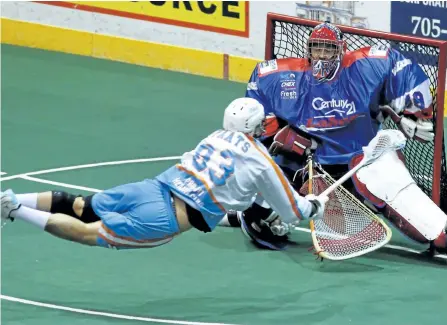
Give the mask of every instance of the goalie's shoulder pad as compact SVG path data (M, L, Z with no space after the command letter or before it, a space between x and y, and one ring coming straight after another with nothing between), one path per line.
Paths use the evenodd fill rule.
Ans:
M258 75L261 76L268 74L269 74L278 70L278 66L276 58L275 60L270 60L264 61L259 63L257 69L258 67Z
M372 45L374 46L364 48L363 50L368 51L367 54L368 57L380 57L384 58L388 56L389 50L389 48L383 45Z
M364 59L373 58L378 59L382 58L383 59L387 59L388 57L388 49L379 47L371 46L373 47L367 47L361 48L357 50L349 52L347 52L343 58L343 65L344 67L348 67L350 66L359 60Z
M275 73L282 72L291 72L291 74L287 77L290 79L295 79L296 76L292 73L295 72L302 72L310 69L310 65L307 59L303 58L284 58L280 59L277 59L260 62L257 67L258 71L258 76L261 77Z

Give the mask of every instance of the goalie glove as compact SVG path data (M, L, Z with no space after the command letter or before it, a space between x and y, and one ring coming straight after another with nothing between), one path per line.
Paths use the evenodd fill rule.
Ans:
M269 148L269 153L272 155L276 155L283 151L288 152L292 152L302 156L307 153L308 150L316 150L318 143L313 139L308 139L304 137L299 134L289 126L284 126L280 131L276 133L272 144Z
M434 140L433 126L432 122L424 120L418 119L415 122L411 119L403 116L399 125L399 129L409 138L415 139L421 142L430 142Z
M320 197L313 194L309 194L305 197L312 205L312 210L309 219L320 219L324 217L325 209L325 205L328 201L328 197L327 196L323 197Z
M389 106L381 106L380 108L382 112L389 116L395 122L399 129L406 137L410 139L414 139L424 143L433 141L434 137L433 126L433 122L426 120L418 119L415 121L410 118L404 116L400 116Z

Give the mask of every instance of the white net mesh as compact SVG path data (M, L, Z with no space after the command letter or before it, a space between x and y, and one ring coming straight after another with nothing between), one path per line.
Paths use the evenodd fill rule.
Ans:
M323 219L313 220L313 229L312 234L315 248L319 256L329 259L336 260L340 260L359 256L377 249L386 244L391 238L391 230L370 210L342 186L340 186L327 196L330 198L326 205L325 213ZM314 170L312 180L312 188L313 194L318 195L335 182L334 179L320 168L316 167ZM299 191L304 195L308 194L309 184L307 180Z

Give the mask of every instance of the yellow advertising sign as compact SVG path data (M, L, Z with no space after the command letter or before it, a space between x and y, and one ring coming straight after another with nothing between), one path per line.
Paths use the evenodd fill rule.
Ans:
M74 9L118 16L179 26L245 37L249 36L249 1L74 1L70 2L60 1L38 1L42 3Z

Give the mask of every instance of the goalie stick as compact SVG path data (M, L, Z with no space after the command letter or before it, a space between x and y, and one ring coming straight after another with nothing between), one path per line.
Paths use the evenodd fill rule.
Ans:
M342 260L363 255L384 246L391 238L392 232L385 222L377 216L345 189L341 185L361 168L374 162L387 152L404 148L406 141L405 136L399 130L381 130L367 146L363 148L364 156L361 162L337 181L324 172L318 176L320 184L327 187L324 191L318 194L320 198L327 199L325 216L321 219L310 221L310 230L316 254L323 258L334 260ZM308 186L307 190L309 194L314 193L314 181L312 156L308 156Z

